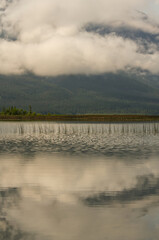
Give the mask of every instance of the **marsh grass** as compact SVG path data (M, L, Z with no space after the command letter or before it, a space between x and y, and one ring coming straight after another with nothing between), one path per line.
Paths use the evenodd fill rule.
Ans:
M92 122L140 122L159 121L159 116L141 115L53 115L49 114L45 115L40 114L20 115L6 115L2 114L4 115L0 115L0 121L73 121Z

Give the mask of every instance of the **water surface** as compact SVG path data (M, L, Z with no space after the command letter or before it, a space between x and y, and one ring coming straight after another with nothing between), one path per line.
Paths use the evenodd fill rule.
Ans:
M104 240L154 240L158 239L159 231L159 123L94 124L84 123L18 122L0 122L0 239L9 240Z

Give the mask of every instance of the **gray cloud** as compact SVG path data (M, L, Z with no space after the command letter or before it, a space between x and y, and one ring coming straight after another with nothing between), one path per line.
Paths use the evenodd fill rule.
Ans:
M139 51L142 47L143 43L132 39L127 39L123 36L120 36L115 33L108 33L102 36L95 32L87 32L85 26L91 23L96 24L102 24L114 27L119 27L124 26L142 30L151 34L159 35L159 28L156 18L152 18L153 13L150 9L150 3L146 0L135 1L117 0L108 1L100 0L82 0L70 1L32 0L18 0L8 1L2 0L0 7L0 30L1 34L0 45L0 74L22 74L28 71L38 75L56 76L63 74L101 74L107 72L115 72L119 70L124 70L132 68L141 68L150 71L154 73L158 73L159 51L155 44L150 44L148 52ZM149 15L142 12L147 10Z

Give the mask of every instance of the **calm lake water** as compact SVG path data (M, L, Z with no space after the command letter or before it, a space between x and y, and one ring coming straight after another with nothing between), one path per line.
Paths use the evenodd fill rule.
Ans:
M93 124L85 123L81 123L21 122L0 122L0 240L157 240L159 235L159 123Z

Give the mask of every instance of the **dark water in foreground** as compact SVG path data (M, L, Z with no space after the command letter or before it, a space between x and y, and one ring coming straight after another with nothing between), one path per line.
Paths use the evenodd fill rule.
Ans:
M12 123L2 122L0 125L0 240L122 240L157 240L159 235L159 123L121 124L114 124L50 123L44 122L34 123Z

